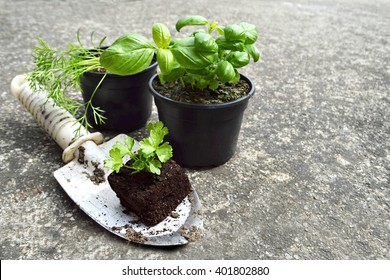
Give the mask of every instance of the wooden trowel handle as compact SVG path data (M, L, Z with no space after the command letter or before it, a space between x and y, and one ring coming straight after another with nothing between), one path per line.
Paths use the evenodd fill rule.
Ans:
M32 115L37 122L56 142L63 150L62 159L66 163L75 158L75 152L82 143L91 140L97 144L100 144L105 140L102 134L98 132L90 133L83 127L80 128L80 132L76 135L76 130L80 124L76 120L69 112L62 108L55 105L51 99L47 99L47 95L43 92L32 92L28 82L24 75L18 75L11 81L11 92Z

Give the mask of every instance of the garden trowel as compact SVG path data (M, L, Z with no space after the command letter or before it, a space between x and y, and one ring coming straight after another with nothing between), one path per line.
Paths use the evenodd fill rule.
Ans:
M125 211L116 195L109 185L107 178L112 171L104 167L104 160L108 157L110 148L117 142L123 142L128 136L124 134L120 134L105 143L104 138L100 132L89 133L84 127L80 127L79 133L74 132L79 125L71 114L62 108L55 105L45 92L33 92L24 75L18 75L11 81L11 92L33 116L38 123L56 142L63 150L62 159L66 165L54 172L54 176L65 191L80 208L95 221L109 231L130 241L143 244L159 246L167 246L187 244L189 240L196 240L201 234L203 230L203 222L199 216L201 204L195 189L188 195L175 210L173 214L160 223L152 227L148 227L139 222L136 215ZM135 150L139 147L137 143L134 148ZM124 157L124 161L129 160Z

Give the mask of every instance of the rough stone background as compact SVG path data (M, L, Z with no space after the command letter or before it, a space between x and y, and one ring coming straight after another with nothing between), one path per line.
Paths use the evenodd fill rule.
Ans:
M252 0L239 2L230 0L155 1L106 0L86 1L0 0L0 101L0 259L389 259L390 235L390 98L389 94L390 72L390 2L369 0L349 1L322 0L258 1ZM52 176L52 172L62 166L61 151L10 93L9 86L12 78L31 69L33 47L37 42L36 37L42 37L53 46L61 48L69 41L74 41L77 29L86 37L94 30L97 38L106 34L108 43L125 32L137 32L151 38L151 27L154 22L163 22L173 30L176 20L185 14L199 14L223 24L245 21L255 24L260 32L259 47L262 52L262 62L250 65L241 71L252 78L256 85L256 94L251 100L244 118L236 154L227 164L213 169L186 171L202 199L206 232L202 239L183 247L165 249L131 244L103 229L77 207ZM139 138L145 132L141 130L130 134ZM157 119L155 107L151 119Z

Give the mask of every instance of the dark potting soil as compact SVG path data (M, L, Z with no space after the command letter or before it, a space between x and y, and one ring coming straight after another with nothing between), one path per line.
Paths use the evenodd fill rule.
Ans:
M201 90L191 86L192 85L187 85L183 88L182 84L178 81L173 82L169 82L163 85L160 82L158 78L153 81L153 86L156 91L165 96L174 100L188 103L199 104L218 104L233 101L249 94L251 88L249 83L245 80L241 79L239 82L233 84L231 83L220 83L219 87L216 90L206 89Z
M183 170L175 161L171 160L163 164L160 175L144 172L131 174L132 170L123 167L118 173L113 172L109 175L108 180L111 187L120 199L120 203L129 211L135 213L146 226L153 226L164 220L167 216L171 214L182 201L192 190L190 182Z
M89 173L86 174L89 180L90 180L95 184L97 185L101 183L105 182L105 173L103 169L101 167L100 169L100 164L101 163L92 161L91 163L94 168L93 173L92 175L88 174ZM82 146L81 145L78 149L79 154L78 158L78 162L86 166L88 165L88 160L85 159L85 148Z

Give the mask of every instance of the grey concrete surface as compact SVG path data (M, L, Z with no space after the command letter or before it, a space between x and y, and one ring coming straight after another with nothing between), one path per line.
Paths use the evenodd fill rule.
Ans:
M389 94L390 72L390 2L367 0L354 1L316 0L265 1L201 0L184 1L128 0L70 1L0 0L0 60L1 66L0 87L0 243L0 259L390 259L390 98ZM206 231L202 239L183 247L166 249L142 246L126 242L100 227L77 207L52 176L52 172L62 166L61 151L17 101L10 95L9 85L12 78L31 69L33 47L39 35L55 47L62 47L69 41L74 41L77 29L86 37L94 30L98 36L107 35L107 43L126 32L136 32L151 37L151 24L162 21L172 29L176 20L185 14L199 14L223 24L245 21L255 24L260 34L258 46L262 53L262 62L250 65L241 71L254 79L256 92L245 114L236 154L227 164L213 169L187 171L202 200ZM142 129L130 134L139 138L146 132ZM151 119L158 119L155 107Z

